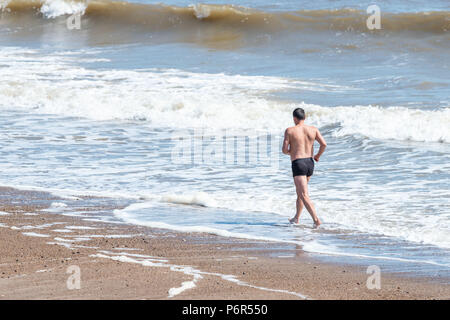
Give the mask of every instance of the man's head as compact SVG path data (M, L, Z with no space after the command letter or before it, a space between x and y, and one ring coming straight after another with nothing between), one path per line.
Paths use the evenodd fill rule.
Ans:
M294 123L297 124L301 121L305 120L305 111L301 108L297 108L293 111L293 115Z

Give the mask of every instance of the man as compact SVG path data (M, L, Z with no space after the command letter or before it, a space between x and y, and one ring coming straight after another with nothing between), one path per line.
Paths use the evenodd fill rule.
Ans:
M313 173L314 167L314 160L318 162L327 145L324 139L318 129L312 126L305 125L305 113L302 108L298 108L293 111L293 118L295 125L286 129L283 143L282 152L289 155L291 159L293 176L297 194L296 211L296 215L291 219L289 219L290 223L298 224L300 215L304 205L314 221L314 228L316 228L322 223L317 216L315 208L313 203L309 197L308 192L308 183ZM315 139L321 145L313 161L314 147L314 143Z

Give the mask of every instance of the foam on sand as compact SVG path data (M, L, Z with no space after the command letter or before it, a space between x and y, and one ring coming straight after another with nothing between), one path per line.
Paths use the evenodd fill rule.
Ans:
M27 225L19 227L15 226L11 226L11 229L14 230L23 230L40 229L44 229L57 225L66 224L63 222L53 222L55 223L51 223L39 225L32 226L34 225Z
M37 233L33 232L25 232L21 234L32 237L50 237L50 235Z
M180 287L170 288L168 292L168 298L171 298L189 289L195 288L196 286L196 282L204 277L202 275L198 273L198 271L190 267L171 266L170 269L172 271L182 272L193 277L192 281L183 281Z
M64 228L74 230L94 230L99 229L95 227L85 226L67 226Z
M55 229L51 230L52 232L63 233L69 233L73 232L72 230L64 229Z
M180 287L170 288L168 292L168 297L171 298L189 289L195 288L198 281L204 278L204 276L210 276L219 277L224 280L228 281L240 286L245 286L265 291L276 292L283 293L296 296L302 299L308 299L308 297L302 294L285 290L275 289L252 285L246 282L239 280L236 276L202 271L189 266L176 265L167 263L167 260L160 260L153 257L146 257L143 255L134 255L122 252L123 253L117 253L105 251L101 251L102 253L93 254L91 257L96 258L100 258L111 259L115 261L130 263L135 263L150 267L163 267L168 268L172 271L176 272L180 272L193 277L192 281L184 281Z

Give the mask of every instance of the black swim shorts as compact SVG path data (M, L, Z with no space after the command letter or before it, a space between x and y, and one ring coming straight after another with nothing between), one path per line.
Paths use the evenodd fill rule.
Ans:
M292 161L292 168L293 176L306 176L308 177L313 175L314 167L314 161L312 157L308 158L302 158Z

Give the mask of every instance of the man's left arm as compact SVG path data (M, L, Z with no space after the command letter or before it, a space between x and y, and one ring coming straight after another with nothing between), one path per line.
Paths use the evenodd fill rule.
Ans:
M315 140L318 141L318 142L320 146L318 153L314 156L314 159L317 163L325 150L327 146L327 144L325 140L318 129L316 129L316 136Z

